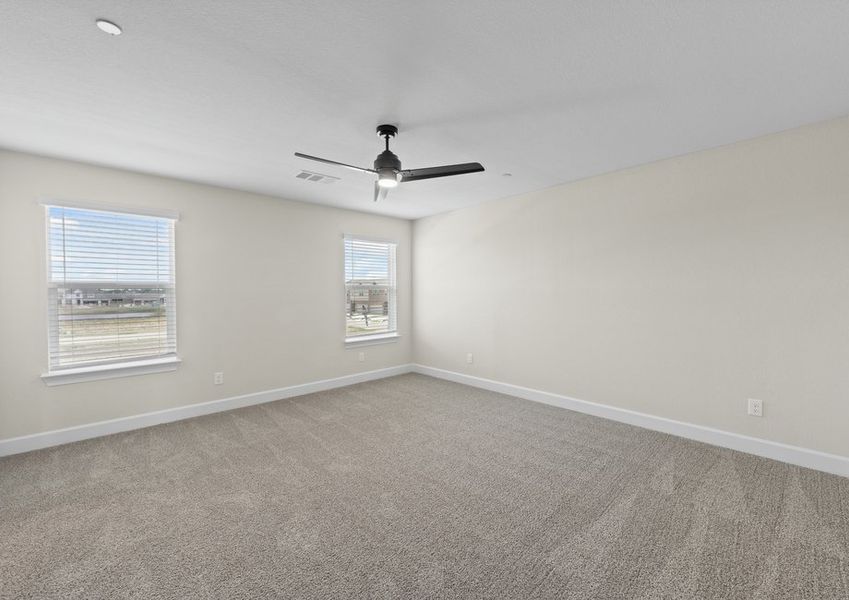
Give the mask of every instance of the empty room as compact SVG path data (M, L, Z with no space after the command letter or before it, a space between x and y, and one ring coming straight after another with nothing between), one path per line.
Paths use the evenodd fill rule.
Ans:
M815 0L553 1L269 1L0 0L0 599L403 599L849 600L849 3Z

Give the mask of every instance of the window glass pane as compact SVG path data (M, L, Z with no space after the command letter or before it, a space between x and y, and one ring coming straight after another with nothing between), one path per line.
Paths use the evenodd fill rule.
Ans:
M385 286L349 284L347 288L347 336L353 336L367 334L382 333L391 331L389 315L389 287Z
M80 365L160 355L170 352L168 307L171 291L165 288L74 287L56 289L57 342L51 350L51 365L60 366L69 364Z
M54 282L115 282L124 281L157 283L172 281L172 232L173 222L169 219L59 207L49 207L50 279Z

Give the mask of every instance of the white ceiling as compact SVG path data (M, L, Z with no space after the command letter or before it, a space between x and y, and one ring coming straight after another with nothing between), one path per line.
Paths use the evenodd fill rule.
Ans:
M534 1L454 0L240 0L236 2L152 0L0 1L0 146L115 166L307 201L414 218L747 138L849 113L849 2L817 0ZM383 203L372 203L372 179L367 175L296 159L295 150L368 167L382 147L373 127L382 122L397 123L402 131L392 146L407 168L471 161L484 163L486 173L402 184ZM311 183L294 178L301 168L341 177L336 184ZM125 29L121 37L110 37L94 27L96 17L112 19Z

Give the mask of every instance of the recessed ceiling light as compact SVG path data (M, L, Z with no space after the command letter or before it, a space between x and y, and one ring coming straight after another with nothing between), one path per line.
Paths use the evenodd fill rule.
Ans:
M512 177L512 173L506 172L501 175L504 177Z
M116 36L120 35L122 31L121 27L114 23L104 19L97 19L96 22L97 27L104 32L111 35Z

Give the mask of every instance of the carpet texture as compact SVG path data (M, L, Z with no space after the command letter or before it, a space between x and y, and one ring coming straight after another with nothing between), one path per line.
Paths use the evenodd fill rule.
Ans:
M0 459L0 594L4 598L342 598L807 599L849 599L849 480L420 375L408 375Z

